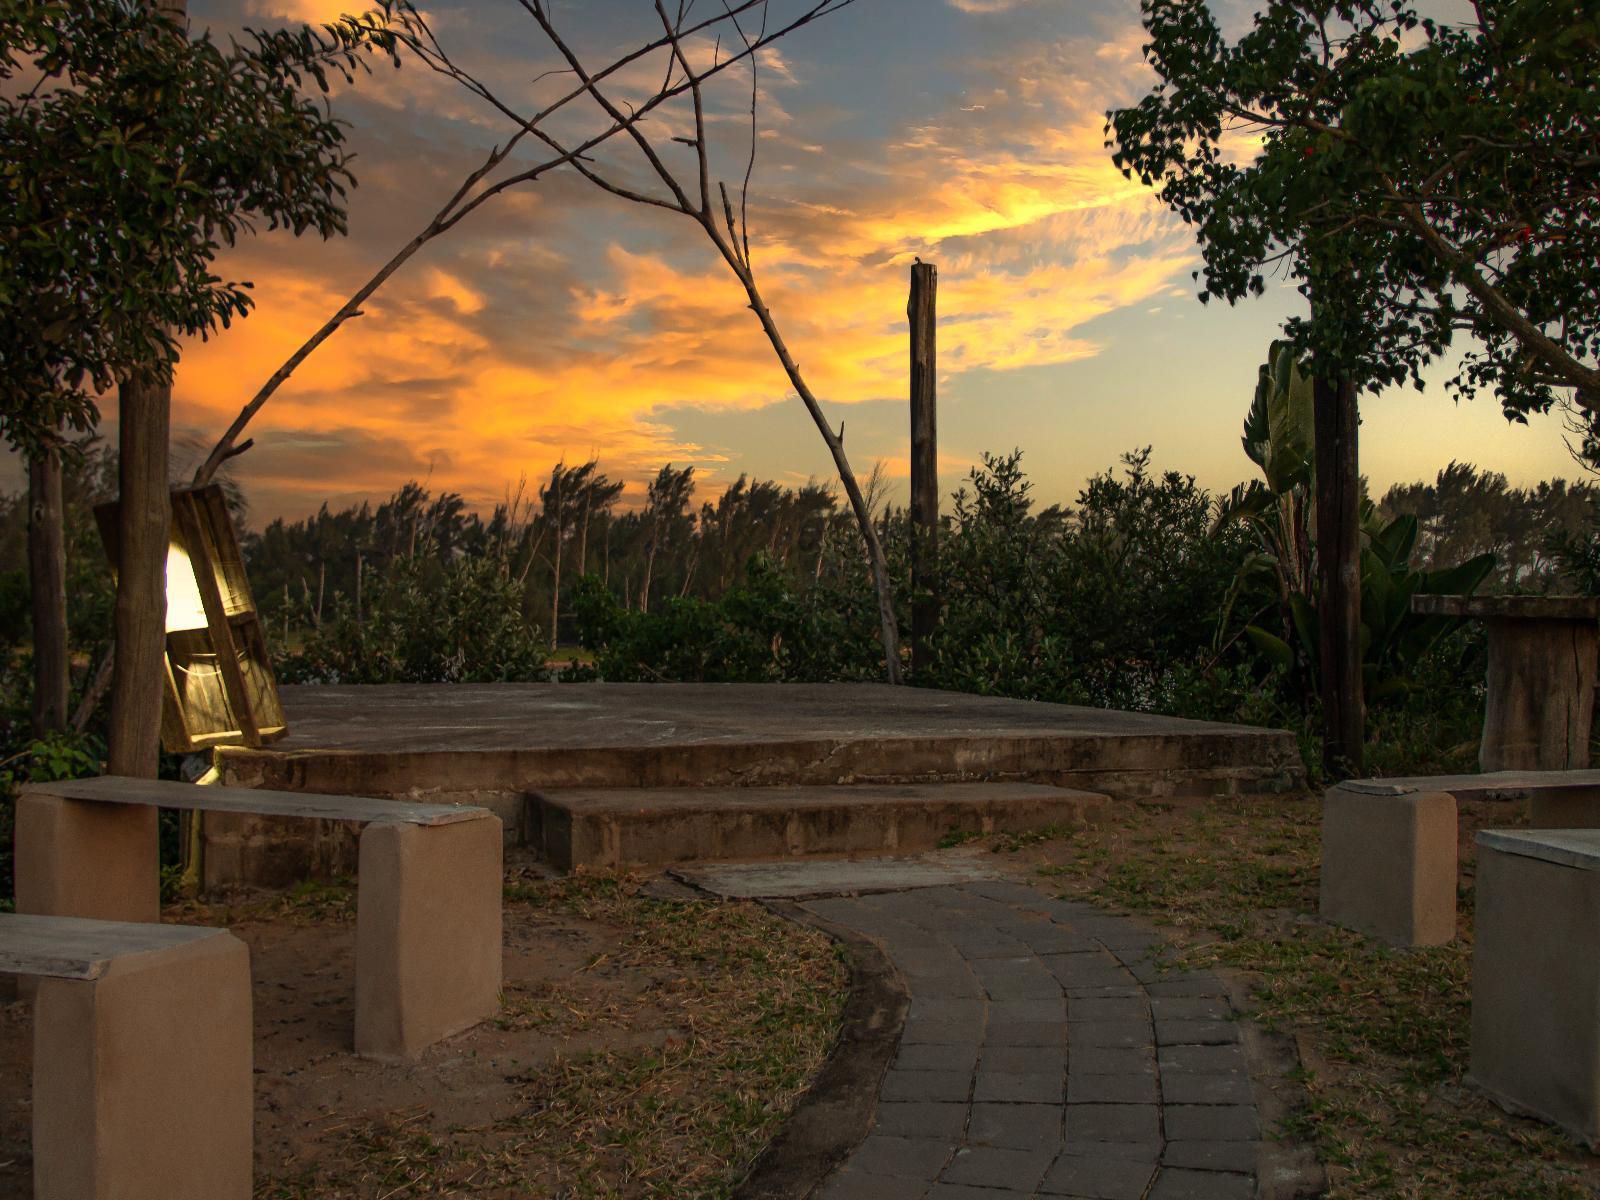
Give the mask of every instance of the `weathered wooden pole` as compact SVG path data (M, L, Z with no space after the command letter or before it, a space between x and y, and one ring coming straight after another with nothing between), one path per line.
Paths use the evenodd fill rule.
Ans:
M155 778L159 765L163 678L165 668L166 566L171 512L168 473L171 383L138 376L119 386L119 503L117 517L117 588L114 615L115 656L112 676L108 763L110 774ZM145 0L147 7L181 21L186 11L186 0ZM170 102L152 97L151 103Z
M937 466L936 382L937 376L936 331L937 269L919 259L911 268L908 314L910 333L910 486L912 621L912 670L914 676L929 668L929 641L938 624L939 606L937 558L939 514L939 491Z
M35 738L66 728L69 685L67 633L62 468L59 452L53 448L30 460L28 503L28 555L32 609L33 679L32 727Z
M1324 724L1323 753L1324 771L1330 780L1362 774L1365 731L1361 641L1358 434L1358 404L1355 383L1343 378L1327 378L1319 371L1314 382L1314 413L1321 684Z

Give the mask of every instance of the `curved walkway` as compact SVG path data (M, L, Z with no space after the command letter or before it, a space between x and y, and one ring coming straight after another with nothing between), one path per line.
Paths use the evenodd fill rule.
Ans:
M1051 899L1020 883L985 881L878 894L810 900L804 909L876 940L906 979L911 1004L895 1060L883 1078L873 1130L813 1195L814 1200L1019 1200L1036 1197L1074 1197L1080 1200L1251 1200L1255 1195L1260 1129L1243 1047L1223 985L1213 974L1164 970L1149 953L1161 938L1135 922L1103 913L1087 904Z

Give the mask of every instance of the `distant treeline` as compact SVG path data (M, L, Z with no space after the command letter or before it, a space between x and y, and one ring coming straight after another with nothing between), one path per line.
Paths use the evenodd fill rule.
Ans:
M642 508L619 512L622 486L591 461L576 466L556 465L533 498L514 497L485 518L468 510L462 496L409 483L385 502L319 512L300 521L275 520L243 540L258 603L269 612L317 621L335 595L354 596L358 568L376 569L397 558L420 555L445 563L463 555L501 557L522 589L524 612L564 642L575 640L572 614L561 607L577 578L592 574L625 609L647 612L669 597L715 600L740 581L757 551L785 569L818 577L835 565L830 550L854 548L853 526L834 489L813 482L796 488L742 476L712 501L696 502L695 468L664 466L649 484ZM1380 516L1415 515L1421 526L1415 562L1428 569L1492 552L1497 564L1485 590L1550 590L1559 570L1550 552L1552 532L1578 535L1594 522L1600 485L1555 479L1527 488L1511 487L1505 476L1453 461L1433 481L1392 486L1377 503ZM14 520L0 527L1 546L21 563L23 522ZM1047 525L1074 520L1071 506L1052 506L1033 515ZM892 525L904 515L880 503L879 519Z

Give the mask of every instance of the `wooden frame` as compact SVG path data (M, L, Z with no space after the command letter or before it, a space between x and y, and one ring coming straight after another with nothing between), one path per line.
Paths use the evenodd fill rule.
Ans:
M287 730L262 623L252 597L239 544L221 487L214 484L192 489L176 489L171 493L172 517L169 546L165 651L165 698L162 717L162 744L170 753L189 753L222 743L258 747L283 737ZM118 564L115 503L96 508L102 536L114 567Z

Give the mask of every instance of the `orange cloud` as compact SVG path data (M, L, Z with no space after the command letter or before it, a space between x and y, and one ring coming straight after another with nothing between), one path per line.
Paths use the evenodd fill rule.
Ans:
M414 475L487 506L510 481L599 453L611 475L640 480L665 461L694 462L715 473L721 455L676 435L667 414L687 408L734 413L792 401L789 386L736 281L689 222L611 200L573 179L546 181L519 200L498 201L404 268L273 397L252 428L260 446L238 463L242 479L266 486L285 508L307 507L327 496L387 492ZM1000 372L1072 362L1098 353L1087 322L1165 296L1194 258L1191 240L1110 164L1101 142L1106 80L1126 70L1125 51L1100 38L978 67L965 101L869 144L764 137L750 204L756 276L810 384L829 406L901 396L905 385L906 266L916 253L940 265L940 373ZM257 313L218 340L189 347L179 372L177 423L215 432L395 246L371 244L318 253L281 236L244 246L231 264L257 281ZM408 128L368 148L353 230L417 228L450 187L434 161L417 170L421 135ZM748 74L718 98L731 154L722 173L738 180L749 143L734 119L748 99ZM772 56L761 78L793 102L804 90L805 63ZM405 78L384 82L367 113L402 111ZM325 17L319 0L272 0L290 16ZM801 121L762 102L764 133ZM686 128L681 110L651 123L654 136ZM877 451L897 458L903 446L862 447L863 471ZM452 147L463 163L482 150Z

